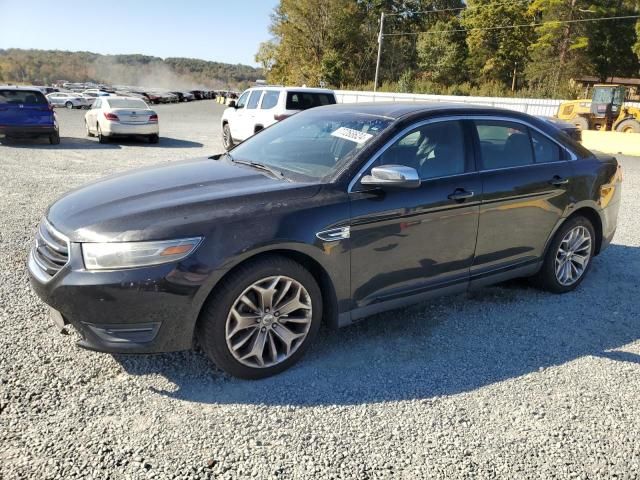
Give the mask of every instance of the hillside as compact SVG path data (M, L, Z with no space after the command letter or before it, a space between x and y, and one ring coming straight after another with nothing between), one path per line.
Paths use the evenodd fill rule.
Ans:
M136 85L151 87L182 88L196 88L200 87L241 89L262 76L261 70L247 65L231 64L187 58L162 58L135 54L129 55L105 55L88 52L73 52L54 50L0 49L0 82L47 84L61 80L76 82L84 82L91 81L100 83Z

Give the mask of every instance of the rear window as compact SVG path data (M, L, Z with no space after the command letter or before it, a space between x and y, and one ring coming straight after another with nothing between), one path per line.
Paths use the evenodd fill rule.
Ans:
M287 110L304 110L315 107L326 105L334 104L336 103L335 98L332 94L327 93L305 92L287 92L286 107Z
M0 89L0 103L31 105L45 105L48 103L44 95L39 91L31 91L4 89Z
M146 109L148 108L145 102L141 100L135 99L105 99L105 100L111 108L133 108Z

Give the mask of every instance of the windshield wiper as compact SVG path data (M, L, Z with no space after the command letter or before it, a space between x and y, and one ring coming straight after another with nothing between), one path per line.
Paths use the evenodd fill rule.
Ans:
M237 164L246 165L269 173L273 176L277 178L289 181L289 180L283 173L283 172L267 165L258 162L234 159L231 155L227 153L229 159L233 162Z

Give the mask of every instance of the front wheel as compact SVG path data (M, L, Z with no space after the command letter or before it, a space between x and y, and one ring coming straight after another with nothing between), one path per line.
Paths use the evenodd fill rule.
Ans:
M227 150L231 149L234 145L233 139L231 133L230 128L228 124L223 125L223 145L226 150Z
M283 371L298 361L312 342L319 328L322 316L322 298L320 289L313 276L301 265L287 258L274 256L255 261L234 271L213 294L201 315L197 338L203 349L217 366L233 376L248 379L264 378Z
M634 119L626 119L619 124L616 128L616 131L624 133L640 133L640 122Z
M576 216L563 224L556 233L549 247L541 270L533 279L535 284L545 290L555 293L564 293L574 290L584 279L590 268L595 251L595 242L596 238L594 229L590 220L582 216Z

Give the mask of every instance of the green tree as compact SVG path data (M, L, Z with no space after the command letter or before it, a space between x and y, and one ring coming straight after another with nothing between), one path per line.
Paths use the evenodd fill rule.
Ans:
M446 21L437 21L429 31L419 36L417 45L418 65L428 79L442 85L449 86L464 82L468 76L465 65L468 57L468 49L466 43L466 34L461 28L460 22L456 17Z
M524 8L522 2L505 3L504 0L469 0L468 8L462 15L462 26L467 29L468 65L470 78L477 83L486 82L497 82L507 86L511 85L513 71L516 66L520 69L528 62L528 50L533 38L533 29L529 26L533 20L531 13Z

